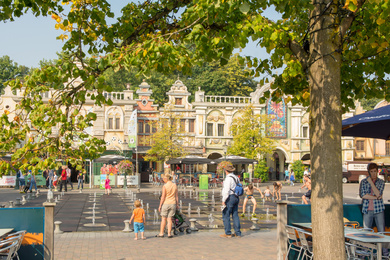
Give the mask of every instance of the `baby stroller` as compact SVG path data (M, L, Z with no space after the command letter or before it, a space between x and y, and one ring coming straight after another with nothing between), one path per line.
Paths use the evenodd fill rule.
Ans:
M181 212L177 210L173 218L172 219L173 224L172 226L174 234L174 235L178 235L179 232L184 232L184 229L188 235L189 234L190 234L192 230L191 230L189 225L185 222L185 217Z

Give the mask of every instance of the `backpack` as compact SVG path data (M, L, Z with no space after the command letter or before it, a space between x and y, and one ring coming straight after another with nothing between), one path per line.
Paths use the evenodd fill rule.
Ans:
M244 190L242 184L233 177L231 176L229 177L233 178L236 184L236 186L234 190L232 190L237 197L242 196L244 192Z

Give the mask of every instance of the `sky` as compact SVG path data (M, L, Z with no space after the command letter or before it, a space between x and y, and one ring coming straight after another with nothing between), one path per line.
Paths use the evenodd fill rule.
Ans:
M27 14L10 22L0 22L0 32L3 37L0 41L0 57L7 55L15 62L19 65L23 65L29 67L38 67L41 60L49 60L58 58L56 52L61 52L63 42L55 38L61 34L61 31L54 28L56 22L49 16L47 17L35 17L31 14ZM254 42L250 42L246 48L242 50L241 54L259 57L263 57L267 55L264 49L260 49ZM129 1L117 0L109 1L116 16L121 14L120 9ZM277 14L271 10L269 16L272 17Z

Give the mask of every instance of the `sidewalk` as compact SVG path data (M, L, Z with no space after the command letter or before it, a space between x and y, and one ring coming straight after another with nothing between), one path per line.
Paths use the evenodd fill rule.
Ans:
M263 229L259 231L243 231L243 238L220 238L219 236L224 231L201 231L188 234L180 234L171 239L153 237L158 233L154 232L146 232L146 240L134 241L134 233L112 232L72 232L55 235L55 246L54 259L59 260L63 259L98 260L108 259L112 260L116 259L120 260L141 259L153 260L154 259L200 259L227 260L244 259L248 258L270 260L276 259L276 238L277 234L275 229Z

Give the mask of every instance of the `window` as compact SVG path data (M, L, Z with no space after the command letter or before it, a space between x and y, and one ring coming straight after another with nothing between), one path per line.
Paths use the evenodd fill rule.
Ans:
M143 126L144 122L143 121L139 121L138 124L138 133L143 133Z
M195 128L194 130L195 126L195 119L189 119L189 132L194 133L195 132Z
M213 136L213 124L211 123L207 123L207 136Z
M218 136L224 136L224 124L218 124Z
M113 129L113 118L109 118L108 121L108 129Z
M358 151L362 151L366 150L364 148L364 140L357 140L356 143L356 150Z
M115 118L115 129L121 129L120 124L120 118Z
M304 138L308 138L309 136L309 132L308 134L309 130L309 127L307 126L303 126L302 129L302 137Z
M175 105L182 105L182 98L175 98Z
M385 148L386 157L387 156L389 156L390 154L390 142L388 141L386 141Z
M146 123L145 121L145 133L150 133L150 127L149 123Z
M153 133L157 132L157 128L153 126L152 129L152 133Z
M180 122L180 131L184 132L185 130L185 122L186 120L185 119L181 119Z

